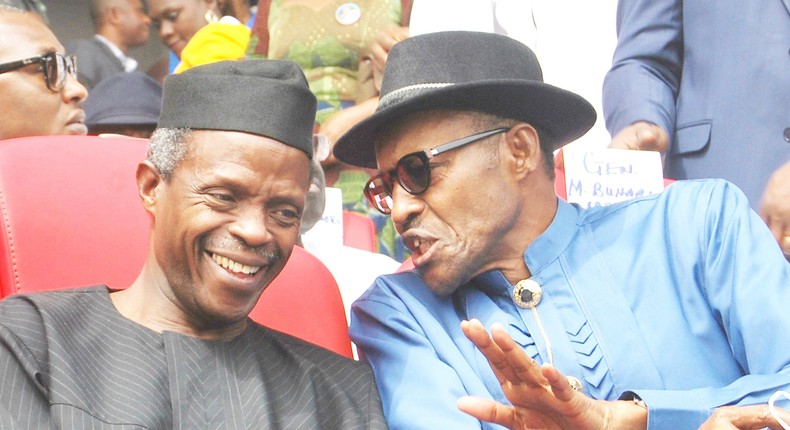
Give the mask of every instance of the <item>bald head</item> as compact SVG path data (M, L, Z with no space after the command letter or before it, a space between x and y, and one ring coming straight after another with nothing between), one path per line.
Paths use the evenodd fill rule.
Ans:
M139 46L148 41L150 21L147 15L141 0L92 0L90 13L96 33L101 35L109 40L124 52L133 47Z

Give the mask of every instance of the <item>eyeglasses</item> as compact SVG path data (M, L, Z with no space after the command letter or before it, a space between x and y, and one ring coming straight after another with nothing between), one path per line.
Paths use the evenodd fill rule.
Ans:
M440 154L484 139L491 136L508 131L510 128L498 128L478 133L449 142L431 149L410 153L399 159L394 169L379 174L371 178L365 186L364 193L369 202L377 209L384 214L390 214L392 206L392 194L396 178L403 189L413 195L419 195L425 192L430 185L430 177L431 167L428 160Z
M68 73L76 78L77 74L77 63L75 55L66 56L59 53L54 52L46 54L37 56L11 62L0 64L0 74L20 69L31 64L42 64L41 70L43 71L47 88L54 92L59 92L64 88Z

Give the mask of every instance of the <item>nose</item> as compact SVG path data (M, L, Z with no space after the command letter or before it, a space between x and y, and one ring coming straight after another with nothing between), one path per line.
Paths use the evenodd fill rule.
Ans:
M391 215L393 223L399 233L403 233L403 226L410 220L421 213L424 209L425 205L421 197L409 194L396 180L391 194L392 200Z
M256 208L250 208L240 212L237 218L229 227L229 233L241 240L250 247L258 247L267 244L272 240L272 236L267 227L266 222L266 215L263 210Z
M166 20L162 20L159 24L158 36L162 42L166 44L167 38L173 33L174 29L172 23Z
M75 76L68 72L65 82L62 94L65 103L69 103L74 102L79 103L85 100L88 95L87 89L79 82Z

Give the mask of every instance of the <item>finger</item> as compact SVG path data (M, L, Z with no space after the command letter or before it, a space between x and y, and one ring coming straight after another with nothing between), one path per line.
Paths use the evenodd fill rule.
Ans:
M475 319L467 321L462 321L461 326L462 330L468 339L474 343L487 360L500 384L504 384L516 375L502 373L504 369L510 368L506 364L503 352L494 342L479 320Z
M457 401L457 405L458 409L476 418L481 421L495 423L510 428L514 425L515 413L514 408L491 400L476 397L464 396Z
M374 44L371 49L370 57L375 67L380 70L383 70L386 64L388 53L383 47L378 44Z
M567 376L563 374L556 368L547 364L541 366L541 373L547 381L551 388L552 392L557 399L564 402L569 401L576 395L581 394L571 386Z
M526 383L531 385L546 386L548 382L542 373L539 365L530 357L526 353L510 336L501 324L494 324L491 329L493 341L503 353L507 369L503 369L503 373L512 375L509 380L516 383Z

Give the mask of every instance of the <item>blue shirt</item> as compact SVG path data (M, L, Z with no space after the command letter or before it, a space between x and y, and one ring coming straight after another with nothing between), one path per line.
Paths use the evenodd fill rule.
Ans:
M524 251L524 261L544 294L536 309L550 343L556 368L583 381L584 393L596 399L616 400L626 392L635 392L649 407L649 428L695 429L709 416L711 409L723 405L765 402L774 390L790 388L790 267L769 231L736 187L722 180L676 182L661 193L606 207L583 209L560 201L553 224ZM424 284L416 271L381 277L352 307L350 336L373 367L391 429L443 428L468 429L501 427L482 423L456 409L456 400L463 395L476 395L508 403L485 358L461 332L460 321L476 317L487 327L498 321L537 362L548 362L547 347L532 311L515 306L513 299L514 288L498 270L481 274L448 297L435 296Z

